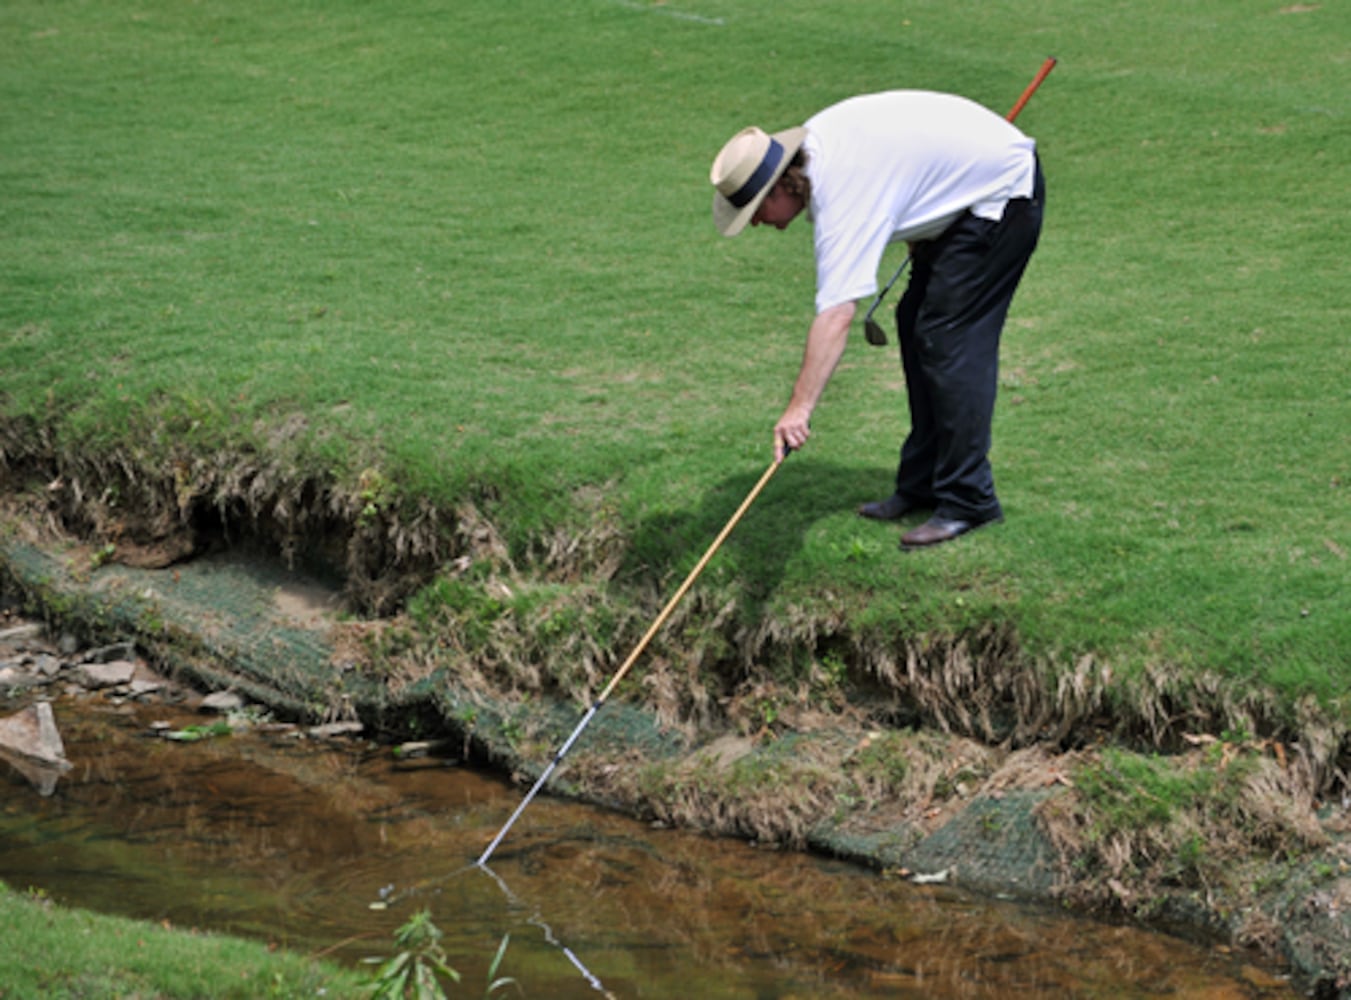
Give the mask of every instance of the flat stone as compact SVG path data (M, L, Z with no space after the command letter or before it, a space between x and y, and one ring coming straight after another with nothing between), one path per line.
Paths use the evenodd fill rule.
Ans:
M0 630L0 641L7 641L37 638L42 635L42 627L37 624L25 624Z
M135 672L135 664L129 661L117 660L119 661L87 663L80 665L77 672L79 679L88 687L96 690L130 683Z
M364 728L363 724L357 720L349 722L339 722L311 727L308 731L309 735L315 738L330 738L360 734Z
M415 758L428 756L431 752L434 745L431 741L410 741L401 744L394 748L394 754L397 759L410 760Z
M444 758L429 756L424 756L408 759L399 759L393 762L393 769L397 771L412 771L453 768L459 766L460 761L450 758Z
M430 757L447 757L452 756L453 745L447 740L426 740L422 741L407 741L396 746L393 750L394 759L405 761Z
M140 697L160 691L164 686L163 682L152 680L137 678L133 678L130 683L130 694L134 697Z
M208 695L202 699L200 706L203 711L213 711L223 713L241 710L245 704L244 698L232 691L219 691Z
M95 663L102 664L134 660L136 656L134 644L130 642L122 642L99 648L90 650L83 654L84 663Z

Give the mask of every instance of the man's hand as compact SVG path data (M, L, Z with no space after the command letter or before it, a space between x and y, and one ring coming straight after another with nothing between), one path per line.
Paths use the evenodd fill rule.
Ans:
M809 421L810 409L790 405L774 428L775 440L775 461L782 461L788 452L800 449L810 435Z
M801 368L788 406L774 428L775 461L782 461L788 451L800 449L810 436L809 419L844 350L856 308L853 301L829 308L816 316L809 330Z

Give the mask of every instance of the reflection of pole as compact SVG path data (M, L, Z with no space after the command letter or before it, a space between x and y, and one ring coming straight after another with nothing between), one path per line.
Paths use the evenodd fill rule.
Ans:
M379 890L380 900L370 904L372 909L383 910L412 896L430 891L433 886L442 886L471 870L480 870L491 878L506 898L509 904L522 910L527 909L526 905L510 888L504 879L484 863L477 862L462 867L448 874L429 881L425 880L407 889L396 892L392 884ZM537 907L525 922L542 930L546 942L561 951L571 964L585 979L592 988L610 1000L617 999L582 962L572 950L558 940L551 928L540 916Z
M53 795L59 780L72 766L68 761L57 764L49 763L11 753L0 746L0 761L6 762L27 780L38 792L43 797L49 797Z
M712 557L782 463L783 459L779 458L772 462L700 559L696 565L586 713L522 801L479 858L477 864L484 865L507 833L537 794L611 693L624 677L698 577Z
M559 949L593 989L611 1000L615 1000L614 996L595 975L591 973L574 952L555 937L551 927L541 919L536 909L527 922L539 928L543 933L547 942ZM522 902L510 889L504 880L486 864L480 862L474 866L479 868L490 876L497 884L510 903L524 908Z

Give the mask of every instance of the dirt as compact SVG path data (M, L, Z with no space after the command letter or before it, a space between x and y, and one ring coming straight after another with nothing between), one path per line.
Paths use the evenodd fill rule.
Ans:
M288 581L278 586L273 596L276 611L285 619L305 628L321 628L335 624L343 608L340 593L315 581Z

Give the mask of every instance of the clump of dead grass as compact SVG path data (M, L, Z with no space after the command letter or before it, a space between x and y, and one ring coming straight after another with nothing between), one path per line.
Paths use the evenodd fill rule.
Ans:
M1295 858L1326 843L1306 780L1291 764L1279 745L1258 741L1225 742L1209 737L1195 739L1196 747L1185 753L1167 756L1108 749L1079 757L1068 780L1073 791L1050 798L1038 812L1062 859L1062 892L1077 903L1116 906L1144 916L1172 892L1198 893L1209 903L1215 899L1244 900L1253 890L1237 873L1255 856L1269 862Z
M762 844L801 848L815 830L830 826L933 827L985 787L997 770L999 752L967 740L929 732L867 729L845 723L810 733L789 731L778 737L725 733L675 760L650 761L634 757L621 761L583 755L570 774L588 793L602 800L622 803L665 824L750 839Z
M646 807L656 818L668 824L746 838L765 843L801 847L812 829L831 809L841 786L841 776L828 765L829 757L806 739L794 742L792 752L768 753L717 744L694 753L676 766L650 765L639 776L637 789Z

